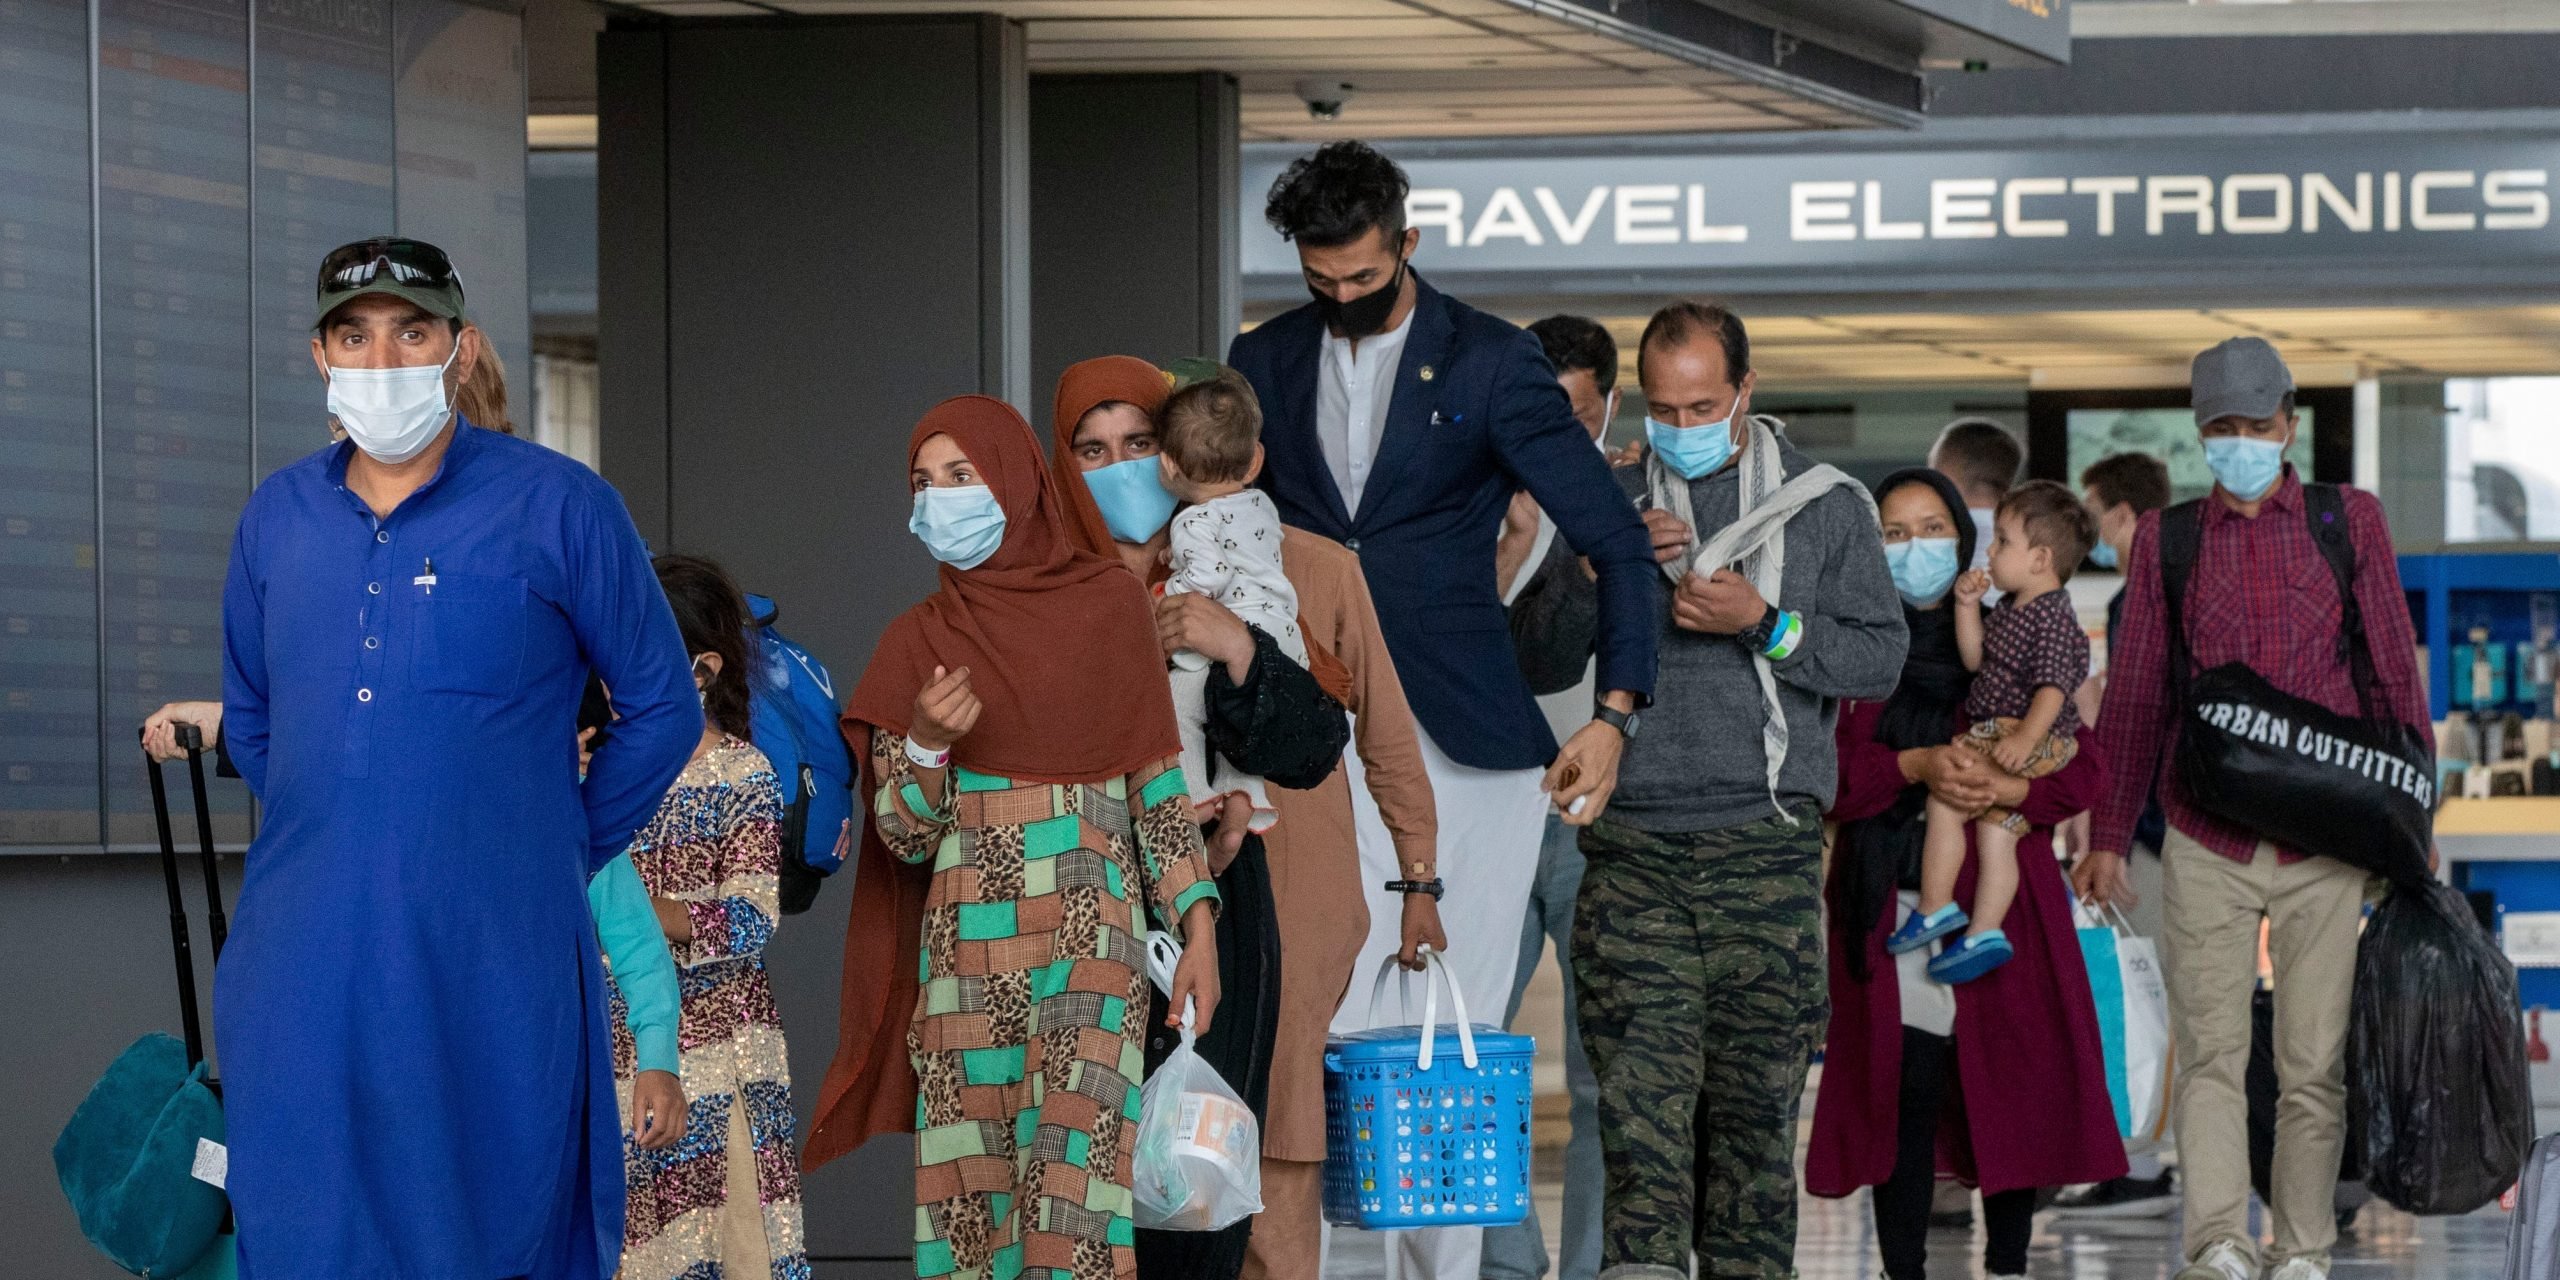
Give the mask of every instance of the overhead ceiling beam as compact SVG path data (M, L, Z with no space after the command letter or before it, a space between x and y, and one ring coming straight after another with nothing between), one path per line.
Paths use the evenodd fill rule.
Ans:
M1363 77L1431 73L1446 75L1449 89L1505 88L1520 72L1577 70L1614 79L1544 91L1542 102L1560 108L1585 106L1581 95L1708 85L1748 91L1756 100L1745 125L1756 129L1918 125L1923 89L1917 66L1879 60L1717 7L1749 0L1431 0L654 0L629 0L623 11L696 21L766 12L811 16L986 11L1024 23L1032 71L1120 72L1213 69L1244 77L1346 76L1358 84L1349 119L1381 137L1429 135L1431 115L1372 114L1361 102L1383 104L1388 95L1359 82ZM1632 107L1610 118L1614 129L1631 132L1720 127L1677 110L1659 114ZM1586 132L1580 128L1545 129L1525 116L1516 122L1528 132ZM1823 0L1827 3L1901 4L1905 0Z

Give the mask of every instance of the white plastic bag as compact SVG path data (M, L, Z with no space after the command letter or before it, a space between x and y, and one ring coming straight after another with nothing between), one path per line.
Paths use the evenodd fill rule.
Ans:
M1194 1008L1185 1001L1180 1044L1143 1084L1132 1169L1135 1226L1143 1229L1214 1232L1261 1211L1258 1124L1243 1101L1195 1050ZM1182 949L1170 936L1157 931L1149 935L1150 969L1158 985L1170 992L1171 976Z

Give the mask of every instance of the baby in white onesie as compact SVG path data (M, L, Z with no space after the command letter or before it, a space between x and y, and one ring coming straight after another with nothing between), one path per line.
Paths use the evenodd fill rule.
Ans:
M1171 520L1166 594L1203 593L1274 639L1291 659L1304 666L1309 658L1297 621L1297 597L1282 568L1282 526L1270 498L1250 486L1262 463L1259 404L1249 383L1237 371L1221 367L1216 375L1175 392L1165 405L1159 437L1164 486L1188 505ZM1223 854L1232 855L1246 832L1267 830L1276 818L1262 777L1238 770L1206 749L1208 657L1186 649L1173 655L1171 678L1182 747L1182 767L1200 819L1219 818L1216 840Z

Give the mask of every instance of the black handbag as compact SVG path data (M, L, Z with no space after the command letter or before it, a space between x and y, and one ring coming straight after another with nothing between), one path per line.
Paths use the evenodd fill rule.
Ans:
M2437 786L2433 752L2417 729L2374 713L2373 696L2377 681L2354 587L2357 556L2337 485L2307 484L2303 486L2310 531L2336 581L2342 605L2339 656L2349 664L2362 715L2351 718L2280 689L2247 664L2229 663L2196 674L2185 634L2186 593L2202 540L2205 498L2171 507L2163 516L2159 537L2173 703L2183 718L2174 763L2178 781L2196 808L2298 852L2327 856L2406 885L2425 882Z

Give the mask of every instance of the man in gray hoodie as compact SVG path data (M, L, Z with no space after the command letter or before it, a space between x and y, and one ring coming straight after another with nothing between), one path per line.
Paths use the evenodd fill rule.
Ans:
M1840 699L1885 697L1896 684L1907 639L1871 501L1850 478L1793 450L1768 419L1752 419L1748 336L1739 317L1719 306L1683 302L1655 314L1638 345L1639 379L1648 408L1648 457L1615 473L1640 506L1673 587L1663 614L1655 702L1630 729L1617 792L1607 813L1581 837L1587 861L1573 935L1580 1029L1597 1079L1605 1165L1602 1280L1685 1279L1693 1249L1703 1277L1792 1275L1797 1193L1792 1161L1797 1101L1826 1013L1820 910L1820 817L1837 787L1833 729ZM1515 638L1587 653L1597 598L1588 573L1547 575L1515 604Z

